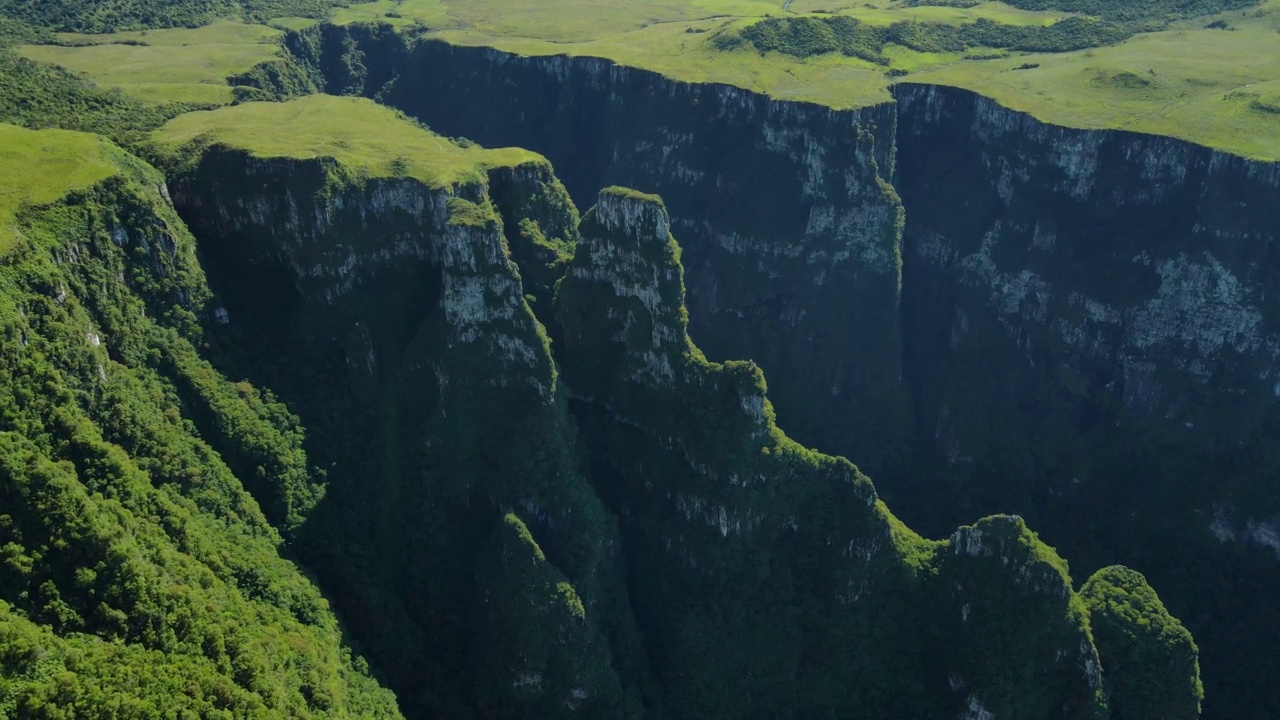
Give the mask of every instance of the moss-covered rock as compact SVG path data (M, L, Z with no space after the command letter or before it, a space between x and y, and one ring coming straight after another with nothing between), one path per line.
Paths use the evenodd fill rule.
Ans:
M1088 612L1073 587L1066 563L1016 516L993 516L957 530L938 553L936 577L932 580L941 596L938 621L943 631L939 649L946 665L949 685L959 709L974 718L978 709L995 717L1080 718L1107 718L1107 709L1103 685L1103 672L1090 630Z
M568 579L549 562L527 527L515 514L507 514L496 524L492 536L478 558L476 571L478 620L474 651L475 702L488 717L599 718L639 717L639 703L627 704L622 695L622 686L612 664L608 641L595 623L588 620L585 605Z
M946 543L930 543L903 527L877 499L871 484L849 462L802 448L777 429L761 371L751 363L710 363L689 339L680 254L659 198L612 187L584 217L579 242L557 299L564 336L565 379L581 399L580 423L593 457L593 478L606 499L622 517L638 618L648 637L666 702L703 717L735 717L796 712L913 717L996 717L1105 718L1103 676L1084 605L1074 591L1065 562L1014 517L992 517L960 530Z
M1105 677L1113 720L1138 720L1148 718L1187 720L1198 718L1204 693L1199 674L1198 649L1190 634L1177 619L1171 616L1155 592L1139 572L1120 566L1111 566L1097 571L1082 588L1081 595L1088 610Z

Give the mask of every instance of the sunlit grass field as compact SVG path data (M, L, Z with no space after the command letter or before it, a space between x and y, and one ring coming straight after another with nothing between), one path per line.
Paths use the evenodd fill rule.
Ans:
M172 29L97 35L63 34L60 39L76 43L96 43L85 47L45 46L24 46L20 51L30 59L56 64L90 76L99 85L118 88L125 93L149 102L230 103L233 97L226 77L252 69L257 64L279 56L281 31L264 26L225 21L197 29ZM146 45L121 44L126 42Z
M521 149L487 149L474 146L463 147L426 130L391 109L366 99L316 95L279 103L254 103L184 114L170 121L155 134L160 147L179 154L205 143L219 144L248 151L253 157L310 159L331 157L348 170L365 177L413 177L433 187L445 187L461 182L480 182L489 168L511 166L541 158L537 154Z
M120 152L103 139L89 134L58 130L35 131L0 123L0 256L7 252L20 237L14 223L16 213L25 205L37 205L56 201L74 190L86 188L114 174L117 169L111 158L112 153Z
M893 82L937 83L971 89L1051 123L1084 128L1119 128L1174 136L1254 158L1280 160L1280 0L1267 0L1256 8L1180 22L1162 32L1139 35L1117 45L1070 53L954 52L925 53L892 44L884 51L887 67L834 53L801 59L744 46L725 52L711 42L718 33L736 31L767 17L836 13L881 26L904 20L956 24L985 19L1013 25L1049 25L1067 16L1062 13L1024 11L999 2L981 2L969 8L910 6L900 0L634 0L379 0L334 10L332 22L382 22L452 43L490 46L518 54L595 56L659 72L681 81L725 83L781 98L848 108L890 101ZM227 103L232 97L224 79L278 54L280 28L303 29L316 21L279 17L271 28L225 22L194 30L172 30L97 36L62 36L71 42L147 42L145 47L111 44L82 47L27 46L24 55L87 73L98 82L154 102L185 101ZM1205 27L1217 19L1226 29Z
M991 97L1006 106L1027 112L1045 121L1073 127L1123 129L1176 137L1258 159L1280 160L1280 34L1271 25L1278 2L1234 17L1232 30L1186 29L1140 35L1116 46L1054 55L1026 55L982 62L964 61L906 77L906 81L950 85L971 89ZM1040 64L1034 69L1016 69L1027 64Z

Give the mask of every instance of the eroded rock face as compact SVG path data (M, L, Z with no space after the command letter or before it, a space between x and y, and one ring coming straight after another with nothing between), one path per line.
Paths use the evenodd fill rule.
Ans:
M729 86L674 82L657 75L590 58L521 58L490 50L429 42L420 44L386 100L446 134L464 135L485 144L525 146L547 154L579 204L590 205L601 186L620 185L662 194L683 247L691 327L711 359L753 359L768 372L779 413L796 437L819 447L848 454L873 474L887 467L888 457L901 455L907 412L901 380L899 310L902 205L887 182L894 170L894 114L891 105L843 112L805 103L779 102Z
M1280 355L1280 313L1274 300L1280 283L1280 166L1243 160L1167 138L1054 128L965 91L903 84L897 91L900 105L898 188L908 209L904 256L905 374L915 400L917 467L902 486L919 492L902 497L903 514L935 531L955 521L946 508L1034 513L1037 527L1065 554L1088 567L1120 558L1146 571L1180 612L1207 602L1209 593L1232 598L1241 622L1191 621L1206 655L1208 712L1232 716L1268 700L1213 671L1217 661L1229 665L1243 643L1270 658L1256 632L1274 639L1280 631L1258 586L1227 588L1217 579L1224 564L1270 588L1280 579L1253 559L1271 544L1268 529L1280 512L1277 488ZM1178 547L1176 562L1159 548Z
M630 669L638 660L617 554L616 531L577 466L571 422L545 330L530 307L502 217L524 232L510 235L529 255L578 215L544 160L492 171L504 188L497 198L483 180L435 188L411 178L357 179L328 160L255 159L233 150L212 149L175 185L175 203L202 240L226 320L216 320L215 351L235 347L220 359L277 389L316 437L339 439L314 445L331 479L329 498L310 517L295 547L320 576L401 697L410 716L434 717L477 706L516 704L538 715L633 717L637 711L636 672L621 681L611 662ZM548 588L564 597L538 611L543 625L525 627L518 653L477 625L525 624L520 603L473 608L472 597L494 587L544 601ZM525 534L543 567L535 582L484 553L504 517ZM493 686L466 679L509 660L521 671ZM578 668L568 680L559 674L567 661ZM573 622L573 638L560 635L562 622ZM590 659L578 658L584 642L591 646Z
M596 208L585 215L579 245L558 295L566 379L583 400L578 413L598 488L622 519L635 604L667 703L685 712L732 717L849 712L888 717L1099 717L1105 702L1100 663L1064 562L1014 517L995 517L959 530L945 543L930 543L897 525L865 477L846 461L803 449L776 427L760 370L753 363L709 363L689 338L679 254L658 198L616 188L604 191ZM755 699L748 709L737 700L745 695Z
M928 508L930 533L993 509L1045 508L1054 543L1094 542L1062 532L1081 508L1093 517L1167 517L1169 528L1210 527L1195 511L1226 505L1198 494L1231 451L1246 411L1221 422L1196 404L1201 392L1181 385L1184 374L1209 387L1222 377L1270 376L1248 358L1267 360L1272 334L1257 278L1242 271L1231 252L1208 251L1184 238L1155 253L1151 236L1180 237L1186 226L1217 239L1257 237L1258 219L1241 220L1202 197L1201 221L1179 224L1197 178L1237 179L1253 206L1276 186L1265 168L1220 158L1201 161L1177 142L1146 140L1121 146L1113 135L1055 130L992 106L958 111L946 94L902 98L903 138L894 137L899 110L889 106L852 113L771 101L732 88L685 85L592 59L526 58L427 43L386 97L445 132L544 150L557 160L578 197L612 181L667 192L674 213L662 226L685 238L690 325L715 358L751 357L771 373L785 422L806 442L848 453L904 494L915 477L935 496L904 506ZM633 246L594 246L569 276L600 281L636 304L611 308L611 337L625 348L618 377L642 388L722 387L676 361L677 321L662 320L662 285L675 276L647 264ZM680 489L667 498L682 517L727 540L768 525L764 497L739 507L706 493ZM698 454L723 440L683 415L681 431L651 422L697 477L748 488L761 473ZM749 429L728 434L745 447L770 411L751 364L741 364L725 393L739 409L722 415ZM899 273L901 208L889 180L918 200L923 224L912 228L906 278ZM1212 522L1220 538L1258 538L1259 521L1232 510ZM1234 469L1225 494L1235 508L1255 508L1246 496L1271 482ZM605 198L601 226L648 228L643 208L609 207ZM582 384L576 390L628 423L614 386ZM457 290L459 318L488 313L473 282ZM831 540L854 556L875 556L883 537ZM849 604L875 594L852 574L834 596ZM1127 233L1125 222L1145 213L1156 218L1154 234ZM1274 468L1266 442L1249 447L1251 466ZM990 712L1001 700L974 691L973 712ZM1152 497L1174 498L1175 513L1150 512ZM674 540L692 567L706 566L687 545ZM539 518L547 509L531 499L523 508ZM1036 208L1075 203L1047 217ZM1137 282L1116 268L1145 268ZM1120 535L1143 526L1115 522ZM1079 209L1107 207L1105 218ZM1120 251L1100 240L1121 238ZM1206 442L1188 442L1192 429Z
M1226 438L1253 438L1280 418L1275 400L1280 368L1280 315L1270 297L1280 280L1273 260L1280 234L1280 166L1248 162L1165 138L1054 128L965 92L905 85L899 94L902 110L900 188L911 210L907 234L909 371L918 405L922 444L955 465L983 465L1016 444L1041 458L1017 462L1063 491L1101 481L1099 470L1114 461L1103 452L1050 452L1036 435L1057 421L1063 432L1086 436L1098 424L1147 448L1180 444L1195 473L1233 453ZM1185 488L1175 504L1184 512L1255 495L1263 478L1243 474ZM1248 451L1261 457L1277 457L1276 443L1259 439ZM1278 509L1272 500L1250 508L1266 520Z

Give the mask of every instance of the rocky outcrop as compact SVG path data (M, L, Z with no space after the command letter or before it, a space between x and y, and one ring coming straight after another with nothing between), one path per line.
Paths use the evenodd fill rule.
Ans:
M942 600L939 620L949 641L938 644L948 671L948 684L954 699L963 701L958 711L961 717L1051 717L1060 714L1083 718L1106 718L1107 701L1102 668L1084 607L1076 595L1064 561L1038 539L1017 516L993 516L957 530L939 556L936 580ZM1025 652L1008 652L1013 647L1026 648Z
M601 186L620 185L662 194L670 208L673 227L682 239L691 325L710 358L753 358L773 377L773 396L788 427L807 443L847 453L873 474L887 467L887 457L900 455L906 424L905 396L902 392L899 324L901 203L887 182L894 169L894 114L891 105L845 112L805 103L779 102L727 85L677 83L656 74L592 58L518 57L490 50L426 42L415 46L404 71L383 99L444 133L534 149L548 155L578 203L591 202Z
M581 237L558 297L567 381L579 396L579 422L593 457L593 480L622 521L633 600L666 702L683 713L721 717L845 714L897 717L1105 718L1107 691L1085 608L1074 591L1065 563L1016 517L993 517L959 530L945 543L920 539L890 514L866 478L847 461L805 450L777 429L761 371L753 363L712 363L689 340L679 247L671 236L666 211L657 197L615 188L601 192L598 205L584 216Z
M620 679L615 667L631 670L640 658L617 556L616 529L576 465L574 432L546 332L531 310L508 237L532 254L537 240L562 231L575 211L544 160L472 173L477 178L437 188L411 177L362 177L330 159L258 158L229 146L203 150L193 169L174 183L174 201L204 244L213 285L229 319L213 335L222 362L268 384L286 398L314 435L326 439L314 449L330 476L330 492L299 536L298 548L336 598L413 716L453 715L464 708L518 702L532 713L573 705L566 717L586 717L604 707L612 718L637 713L639 671ZM505 557L516 550L485 550L510 544L497 528L507 515L538 540L533 546L547 580L527 586ZM525 606L512 598L543 602L543 589L566 587L576 618L558 603L544 609L556 620L526 628L517 653L483 629L524 624ZM468 657L488 670L526 657L525 676L544 672L544 679L493 693L493 684L473 683ZM568 679L536 657L574 657L584 642L593 649L581 679ZM502 594L480 611L472 603L485 592ZM497 196L490 194L489 173L503 185ZM504 215L521 233L505 233Z
M1092 628L1103 669L1111 688L1109 702L1112 718L1118 720L1157 717L1191 720L1199 717L1204 694L1195 665L1197 647L1190 634L1176 618L1172 617L1141 574L1124 567L1110 566L1095 573L1081 589L1081 595L1090 612Z
M909 212L905 235L904 302L905 373L915 409L917 461L901 486L903 515L935 531L955 521L954 509L981 513L1009 509L1028 513L1056 546L1088 567L1121 559L1143 569L1178 612L1188 616L1206 657L1207 714L1230 718L1271 704L1269 693L1225 676L1245 645L1251 662L1269 663L1275 655L1264 650L1280 633L1268 599L1280 583L1276 567L1259 562L1275 546L1268 531L1280 512L1274 469L1280 461L1276 381L1280 368L1280 315L1274 300L1280 280L1275 259L1280 233L1280 165L1248 161L1168 138L1052 127L966 91L899 84L899 165L895 183ZM1232 617L1192 612L1232 597ZM1223 584L1223 576L1251 578L1246 587Z

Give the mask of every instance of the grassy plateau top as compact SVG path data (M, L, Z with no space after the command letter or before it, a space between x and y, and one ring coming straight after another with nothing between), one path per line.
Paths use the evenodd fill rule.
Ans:
M970 89L1050 123L1076 128L1119 129L1171 136L1256 159L1280 161L1280 0L1007 0L580 0L385 0L347 5L327 0L332 7L321 15L333 23L382 22L412 34L463 45L486 46L524 55L592 56L658 72L679 81L724 83L777 97L847 109L891 101L894 82L930 83ZM98 82L151 101L230 102L224 78L278 55L280 34L320 22L315 15L272 17L268 26L225 21L198 28L94 35L62 34L60 41L82 47L27 45L23 54L87 73Z
M10 249L21 237L15 226L16 214L25 206L55 202L71 192L89 187L120 172L116 158L124 153L105 140L90 134L58 130L31 130L0 123L0 255Z
M542 161L541 155L521 149L490 149L462 145L428 131L393 110L367 99L314 95L280 103L254 103L184 114L170 121L156 133L156 139L162 146L178 153L209 142L243 150L258 158L334 159L347 168L365 177L411 177L437 188L464 182L481 182L487 169Z

